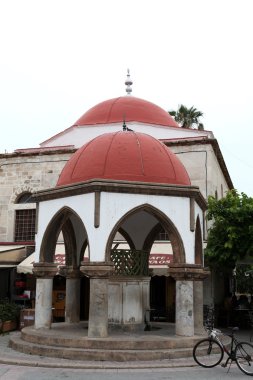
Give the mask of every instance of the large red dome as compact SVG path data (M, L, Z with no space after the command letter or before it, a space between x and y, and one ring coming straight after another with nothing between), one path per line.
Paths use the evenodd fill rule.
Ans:
M87 111L82 117L78 119L74 125L78 126L102 124L121 123L125 119L126 122L139 122L149 124L159 125L171 127L179 127L170 114L158 106L148 101L131 96L125 96L104 101L96 105Z
M187 171L183 165L173 152L158 140L146 134L128 131L121 131L117 132L102 134L89 142L75 152L63 169L56 186L69 185L75 183L87 181L93 179L103 179L159 183L167 184L184 185L189 186L191 183Z

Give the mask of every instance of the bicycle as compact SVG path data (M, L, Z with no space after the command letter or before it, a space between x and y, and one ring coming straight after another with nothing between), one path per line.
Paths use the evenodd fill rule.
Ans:
M216 366L221 362L223 358L225 352L228 356L228 357L225 363L220 365L225 368L231 360L228 370L230 369L232 362L236 362L237 365L242 372L249 376L253 376L253 345L248 342L240 342L235 338L234 333L240 329L236 327L231 328L231 334L223 333L219 330L212 328L209 330L208 337L197 342L193 349L193 357L196 363L201 366L207 368L211 368ZM230 351L227 347L219 338L219 334L220 335L226 336L231 338Z

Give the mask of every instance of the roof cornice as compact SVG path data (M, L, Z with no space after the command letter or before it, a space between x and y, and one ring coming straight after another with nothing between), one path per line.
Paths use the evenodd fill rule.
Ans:
M165 145L170 147L173 146L181 146L202 145L211 145L218 161L224 176L228 185L229 189L233 189L234 187L230 176L225 162L221 151L217 140L208 138L208 139L195 139L187 140L189 139L181 140L183 139L178 140L174 140L172 141L160 139Z
M0 159L5 159L21 157L42 156L44 155L47 156L59 154L73 153L77 150L74 146L71 146L67 147L61 147L53 148L55 147L45 149L39 148L23 149L17 150L11 153L0 153Z
M120 193L141 194L156 195L180 197L194 198L204 212L207 208L207 204L198 187L196 186L190 186L168 185L165 184L123 181L94 179L85 182L77 183L66 186L61 186L49 189L39 191L33 194L34 201L38 202L61 198L94 192L109 192Z

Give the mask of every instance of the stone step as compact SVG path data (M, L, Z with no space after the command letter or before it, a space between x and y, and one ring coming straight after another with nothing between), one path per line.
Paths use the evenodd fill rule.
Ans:
M188 347L172 349L131 349L115 349L115 347L110 346L105 349L99 348L83 348L65 347L28 342L19 337L10 337L10 342L9 344L11 348L24 353L32 355L37 355L74 360L89 361L116 361L120 362L129 361L138 361L159 360L192 357L192 346Z
M201 336L187 337L149 335L149 333L134 336L133 334L129 335L110 336L106 338L88 338L86 333L83 337L81 330L77 336L73 330L68 334L61 334L60 331L58 335L54 330L37 330L31 327L25 327L20 334L23 341L36 344L40 344L48 346L72 348L112 350L112 348L116 350L163 350L187 348L192 348L196 342L202 338Z

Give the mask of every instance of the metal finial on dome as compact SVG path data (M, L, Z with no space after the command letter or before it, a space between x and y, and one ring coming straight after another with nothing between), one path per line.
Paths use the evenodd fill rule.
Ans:
M133 83L133 82L130 77L130 71L128 68L127 73L127 78L125 82L126 87L127 85L126 89L127 95L131 95L132 90L131 86Z
M122 126L124 132L125 130L126 132L127 128L125 120L125 116L124 114L123 121L123 125Z
M135 132L133 130L127 127L125 119L125 114L123 118L123 123L122 127L123 131L128 131Z

